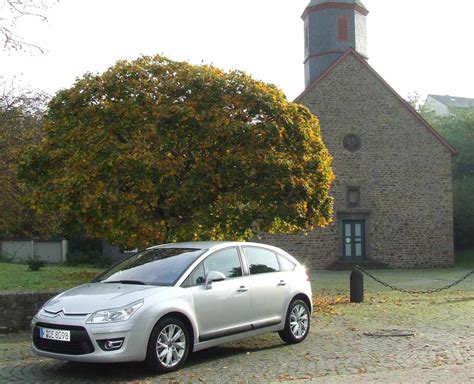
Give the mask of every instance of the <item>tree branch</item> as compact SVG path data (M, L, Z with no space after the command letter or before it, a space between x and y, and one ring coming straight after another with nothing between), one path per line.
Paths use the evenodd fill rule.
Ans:
M48 21L45 12L50 6L58 0L0 0L0 42L3 42L3 48L6 50L23 50L26 48L30 48L44 53L44 49L38 45L26 41L19 35L15 33L15 31L17 20L23 17L29 17L38 18L43 22Z

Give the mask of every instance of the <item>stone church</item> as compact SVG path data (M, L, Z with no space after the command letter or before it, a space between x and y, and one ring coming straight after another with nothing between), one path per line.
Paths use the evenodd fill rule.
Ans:
M261 240L284 248L313 268L335 268L349 266L354 263L371 266L406 267L437 267L452 265L454 260L451 158L457 152L438 133L399 96L369 64L367 54L366 18L369 12L359 0L312 0L303 13L305 44L305 89L295 101L305 105L319 118L323 139L333 158L333 167L336 177L332 190L334 201L334 222L328 226L305 235L265 235Z

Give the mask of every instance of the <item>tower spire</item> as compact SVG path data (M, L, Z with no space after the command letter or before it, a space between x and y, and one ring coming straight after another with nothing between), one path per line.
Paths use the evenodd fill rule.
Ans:
M366 17L369 12L365 7L360 0L335 0L331 1L323 0L311 0L303 13L302 18L304 22L305 32L305 83L307 87L346 51L351 47L361 55L367 59Z

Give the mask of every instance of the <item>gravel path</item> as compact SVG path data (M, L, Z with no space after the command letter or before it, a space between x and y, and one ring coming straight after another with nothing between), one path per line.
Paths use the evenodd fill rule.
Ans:
M447 298L426 297L389 302L380 299L370 300L362 305L345 304L337 307L334 315L323 315L319 313L313 318L311 332L307 340L303 344L289 346L282 343L277 334L270 334L200 352L193 354L184 368L178 372L166 375L151 375L142 364L111 364L101 365L68 363L36 357L29 350L30 341L27 333L0 335L0 383L161 383L207 382L212 383L299 382L313 381L323 383L403 382L430 383L438 382L469 383L474 381L474 294L469 291L451 295ZM415 337L368 337L363 332L389 328L415 330Z

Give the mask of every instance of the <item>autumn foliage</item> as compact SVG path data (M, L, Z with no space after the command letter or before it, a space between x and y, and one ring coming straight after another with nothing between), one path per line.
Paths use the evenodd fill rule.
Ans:
M330 220L332 205L329 189L333 176L330 166L331 158L322 142L317 119L303 106L288 102L282 92L274 86L257 81L239 71L225 72L211 66L195 66L187 63L171 61L161 56L139 58L133 62L121 61L101 75L88 74L78 80L72 88L61 91L50 102L45 124L45 138L24 155L21 176L34 187L33 199L36 209L59 211L70 221L79 223L89 236L132 247L164 242L199 239L239 239L251 237L255 229L272 233L305 231L324 225Z
M0 81L0 238L29 237L39 237L55 235L54 218L48 215L37 215L30 208L27 199L30 189L29 184L19 179L17 174L18 168L18 160L21 154L29 145L39 142L41 137L41 122L47 96L43 94L17 87L15 83L7 84Z

